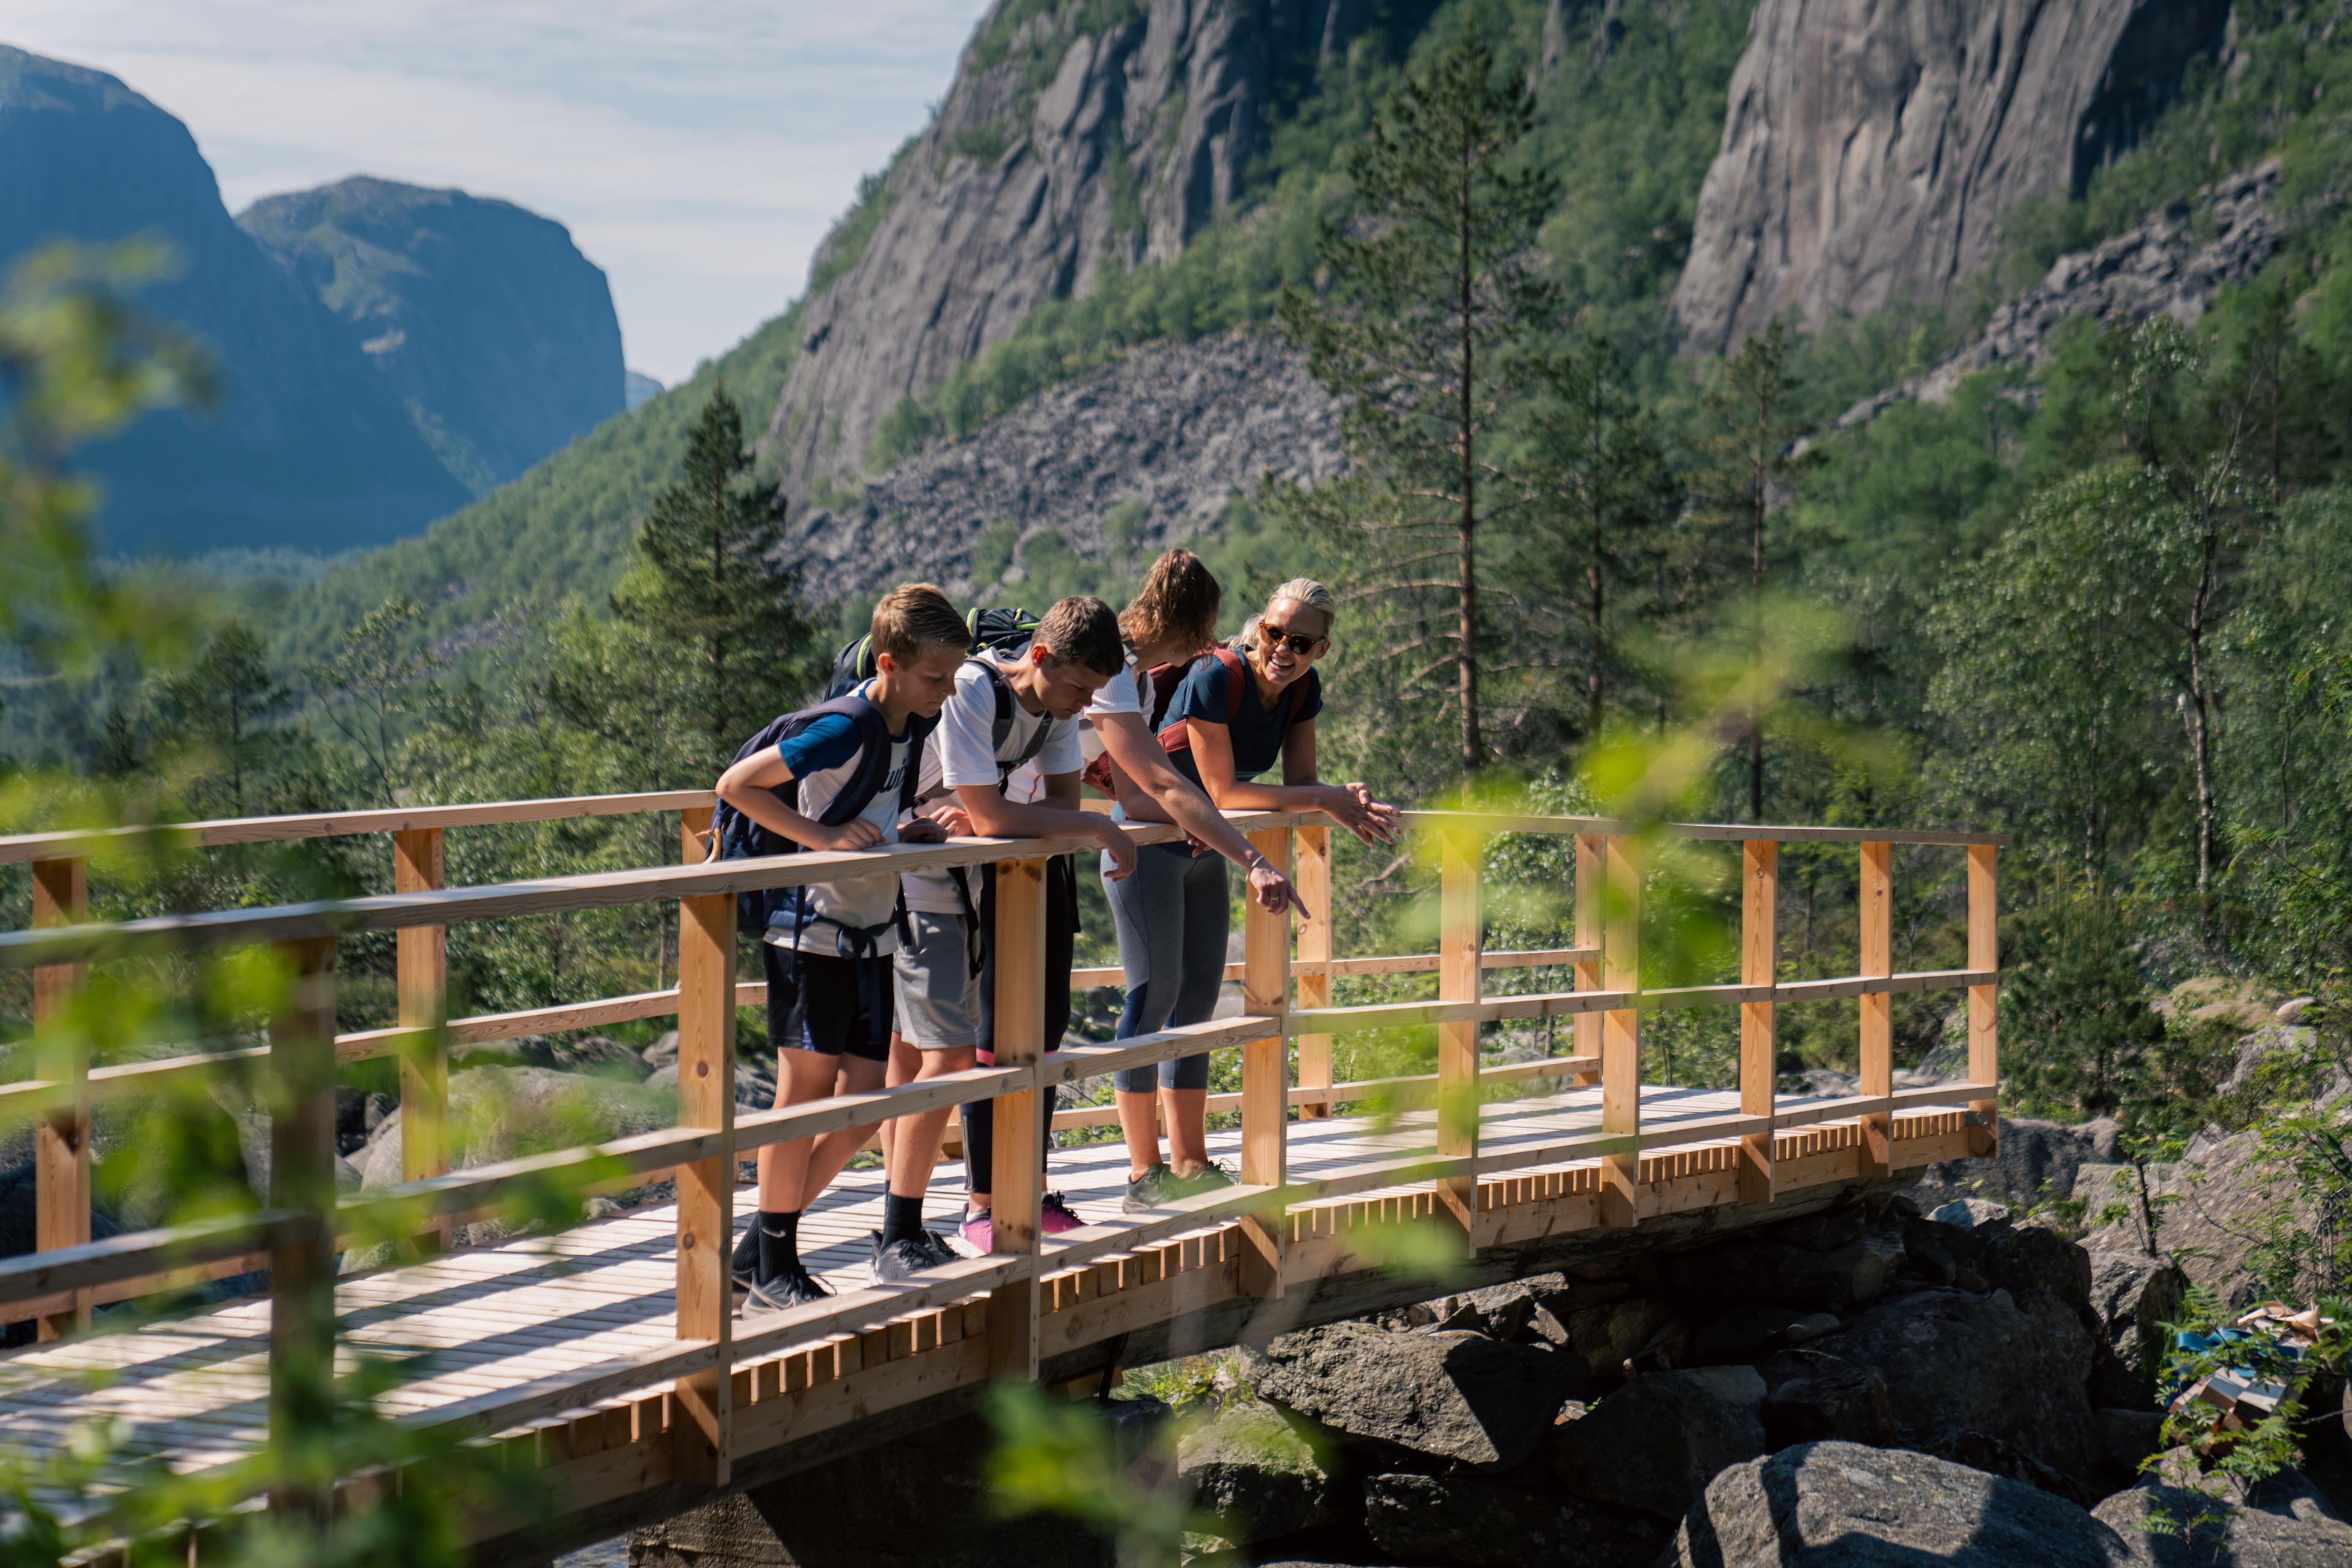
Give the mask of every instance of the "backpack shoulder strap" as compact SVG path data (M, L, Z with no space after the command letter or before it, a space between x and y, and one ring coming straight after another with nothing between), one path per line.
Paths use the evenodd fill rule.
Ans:
M1244 697L1252 683L1246 663L1237 652L1220 645L1213 650L1213 656L1227 672L1226 719L1229 727L1240 714Z
M860 751L857 768L817 818L826 826L838 826L861 815L887 777L890 737L879 709L858 691L853 691L793 716L803 730L824 715L837 714L848 718L858 730Z
M967 661L981 667L989 678L995 704L992 732L992 755L996 759L1001 781L1038 755L1056 723L1050 714L1044 716L1017 756L1008 759L1003 756L1003 748L1012 731L1016 699L996 661L982 655L974 655Z

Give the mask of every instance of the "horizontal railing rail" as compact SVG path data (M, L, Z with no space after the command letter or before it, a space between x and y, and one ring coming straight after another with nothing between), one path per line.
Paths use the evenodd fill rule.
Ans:
M153 1285L266 1264L272 1282L272 1386L315 1384L333 1335L310 1287L341 1247L398 1235L441 1246L451 1225L550 1190L605 1190L665 1175L677 1183L677 1348L619 1358L415 1416L492 1432L666 1384L675 1415L668 1475L683 1485L722 1485L730 1472L731 1388L746 1362L819 1336L866 1330L921 1308L984 1295L991 1375L1035 1375L1042 1283L1077 1266L1217 1224L1235 1227L1243 1294L1280 1296L1292 1208L1411 1186L1470 1249L1496 1234L1481 1204L1481 1178L1576 1164L1588 1172L1598 1224L1632 1226L1643 1214L1644 1155L1714 1145L1730 1151L1740 1202L1772 1200L1778 1138L1832 1122L1850 1127L1861 1175L1890 1172L1896 1115L1948 1107L1990 1147L1998 1110L1996 856L2002 836L1965 832L1668 824L1538 815L1407 812L1404 826L1436 847L1440 938L1434 953L1342 957L1330 951L1330 830L1317 814L1230 813L1258 850L1294 874L1312 920L1294 932L1287 912L1244 910L1241 1016L1097 1044L1045 1040L1044 871L1050 857L1096 848L1092 838L992 839L708 862L709 792L667 794L192 825L174 832L208 845L388 831L395 837L395 891L371 898L89 922L81 858L126 843L122 835L37 835L0 841L0 859L34 863L36 930L0 934L0 971L32 971L37 1025L56 1017L95 963L266 942L281 950L297 983L266 1044L100 1065L47 1058L39 1075L0 1086L0 1106L30 1111L42 1131L41 1207L40 1250L0 1264L0 1320L38 1314L45 1337L87 1325L89 1307ZM738 1110L734 1099L735 1009L765 1004L765 987L734 979L736 893L836 879L982 864L996 866L996 1064L898 1087L764 1111ZM994 1254L732 1328L726 1271L737 1161L760 1148L987 1100L996 1119ZM1034 1155L1043 1095L1058 1086L1206 1051L1239 1049L1242 1088L1209 1102L1241 1118L1237 1186L1118 1222L1043 1237ZM446 1142L450 1047L673 1016L677 1021L678 1119L665 1130L452 1172ZM281 1104L266 1205L250 1213L92 1241L88 1237L87 1119L91 1100L232 1068L269 1075ZM451 925L671 901L678 904L677 985L632 995L447 1020L445 933ZM1740 973L1731 984L1643 987L1640 950L1643 844L1657 836L1737 843L1741 863ZM681 863L471 887L444 887L441 834L452 827L678 810ZM1812 980L1780 977L1775 891L1782 843L1853 843L1862 862L1857 972ZM1688 1006L1732 1006L1740 1016L1738 1113L1643 1118L1640 1038L1645 1016ZM1512 833L1572 838L1575 932L1570 946L1490 952L1484 945L1479 882L1487 841ZM1898 972L1893 963L1892 848L1899 844L1965 852L1968 908L1966 967ZM336 1064L375 1055L401 1062L402 1182L331 1198ZM1836 1000L1857 1007L1860 1069L1853 1094L1783 1104L1774 1089L1777 1007ZM1428 1107L1408 1149L1294 1180L1286 1156L1287 1122L1376 1099ZM1964 1081L1895 1089L1892 1074L1893 997L1950 989L1968 996L1969 1062ZM1599 1125L1539 1142L1481 1148L1481 1103L1513 1086L1561 1078L1596 1095ZM396 932L399 1019L390 1026L336 1034L332 1001L337 942L365 931ZM1336 1082L1333 1041L1354 1032L1433 1026L1435 1072ZM1565 1018L1573 1047L1533 1062L1482 1063L1479 1031L1488 1025ZM1433 973L1434 998L1335 1005L1335 979ZM1569 987L1489 995L1489 974L1565 969ZM1056 1113L1052 1126L1102 1125L1108 1107ZM1073 986L1116 982L1115 970L1070 974ZM1171 840L1175 827L1136 826L1139 842Z

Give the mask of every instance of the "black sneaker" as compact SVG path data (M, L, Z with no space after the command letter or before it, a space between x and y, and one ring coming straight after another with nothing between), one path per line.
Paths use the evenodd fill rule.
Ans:
M749 1289L756 1283L759 1221L755 1213L733 1249L730 1259L730 1267L734 1283L739 1289Z
M871 1232L872 1254L869 1262L869 1279L878 1287L907 1282L912 1276L937 1265L930 1250L916 1238L903 1237L886 1243L879 1231Z
M1123 1211L1129 1213L1144 1212L1160 1207L1172 1199L1182 1194L1177 1179L1169 1165L1163 1162L1154 1163L1140 1175L1129 1181L1122 1205Z
M835 1292L803 1268L796 1268L772 1279L753 1282L746 1287L741 1310L745 1314L781 1311L830 1298Z
M937 1232L926 1227L915 1240L925 1251L931 1268L963 1260L963 1255L953 1248L946 1239Z
M1187 1197L1237 1184L1236 1177L1229 1168L1213 1161L1200 1171L1190 1175L1171 1175L1171 1196Z

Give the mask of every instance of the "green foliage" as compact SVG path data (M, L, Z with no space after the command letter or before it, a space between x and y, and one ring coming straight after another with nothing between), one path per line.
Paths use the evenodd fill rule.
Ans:
M1521 156L1536 112L1522 75L1500 69L1482 30L1466 26L1454 42L1406 78L1375 112L1366 136L1349 145L1345 163L1365 221L1320 227L1316 254L1339 287L1328 293L1287 289L1277 311L1285 333L1306 348L1309 371L1344 405L1340 429L1356 472L1314 489L1269 479L1261 499L1318 536L1347 568L1342 579L1350 600L1375 609L1358 668L1383 670L1398 700L1442 701L1444 674L1456 697L1461 765L1484 765L1480 669L1491 632L1479 603L1477 536L1509 497L1487 483L1496 428L1516 416L1533 391L1530 361L1558 314L1557 289L1533 263L1537 233L1559 199L1556 177Z
M739 409L722 386L714 389L688 438L680 479L659 495L634 540L638 564L614 591L610 624L572 618L546 687L549 704L576 727L636 756L652 772L716 778L744 739L769 719L799 705L816 676L815 626L798 605L798 574L779 562L782 506L769 488L753 479Z
M2147 1098L2157 1086L2155 1068L2165 1036L2163 1021L2151 1010L2136 949L2138 931L2111 890L2069 882L2050 889L2017 921L2017 960L2004 1001L2006 1081L2018 1097L2018 1111L2074 1121L2118 1112L2129 1098Z

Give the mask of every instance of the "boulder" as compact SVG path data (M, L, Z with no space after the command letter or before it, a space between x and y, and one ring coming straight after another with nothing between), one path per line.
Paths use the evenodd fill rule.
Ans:
M2105 1407L2094 1412L2101 1447L2101 1463L2108 1475L2128 1482L2137 1480L2142 1462L2164 1448L2164 1414L2152 1410Z
M2152 1408L2167 1346L2165 1324L2178 1316L2187 1291L2187 1277L2172 1263L2144 1254L2116 1249L2089 1255L2092 1269L2089 1309L2099 1328L2088 1393L2096 1405L2139 1409Z
M670 1126L676 1114L676 1100L648 1085L538 1067L481 1067L451 1073L449 1082L449 1113L455 1168L464 1169L537 1152L604 1141ZM364 1189L394 1184L400 1180L401 1117L396 1110L378 1124L365 1147L351 1160Z
M1665 1268L1673 1288L1698 1300L1770 1304L1804 1310L1837 1309L1873 1300L1883 1295L1903 1262L1904 1249L1898 1237L1872 1232L1825 1252L1772 1236L1741 1237L1673 1258Z
M1939 1205L1927 1216L1936 1223L1967 1230L2007 1225L2013 1219L2013 1211L2004 1205L1979 1198L1962 1198Z
M1751 1367L1730 1365L1643 1374L1604 1398L1581 1418L1559 1425L1547 1447L1547 1460L1563 1486L1580 1498L1652 1514L1669 1523L1680 1518L1717 1472L1765 1452L1765 1431L1759 1415L1767 1390L1764 1378Z
M1646 1515L1599 1506L1561 1493L1555 1487L1485 1475L1375 1474L1363 1483L1367 1530L1376 1544L1394 1561L1471 1568L1644 1568L1654 1561L1666 1534L1665 1528Z
M1894 1441L1894 1422L1886 1381L1875 1368L1815 1349L1785 1351L1765 1362L1759 1370L1768 1388L1759 1411L1769 1449L1776 1450L1801 1443L1832 1439L1882 1446Z
M2033 1119L2003 1117L2001 1121L1998 1152L1991 1157L1945 1161L1927 1167L1918 1185L1911 1190L1926 1207L1959 1198L1975 1197L2022 1207L2072 1195L2077 1170L2085 1163L2115 1162L2120 1124L2105 1118L2073 1126Z
M2100 1502L2092 1512L2126 1542L2131 1568L2206 1568L2211 1564L2242 1564L2246 1568L2342 1568L2352 1562L2352 1527L2340 1521L2299 1472L2286 1471L2249 1489L2211 1476L2199 1488L2167 1485L2152 1477ZM2148 1528L2167 1521L2169 1530Z
M1984 1297L1953 1289L1926 1288L1874 1306L1802 1354L1827 1353L1874 1370L1886 1384L1894 1439L1908 1447L1955 1458L2046 1485L2095 1475L2100 1447L2084 1386L2089 1360L2087 1336L2061 1304L2050 1298L2042 1312L2028 1310L2005 1291Z
M1801 1445L1730 1468L1716 1478L1683 1522L1657 1568L2116 1568L2126 1550L2116 1531L2069 1502L2029 1486L1922 1453L1874 1448L1834 1441Z
M1526 1458L1548 1432L1563 1402L1577 1391L1586 1372L1572 1356L1548 1349L1498 1343L1481 1335L1459 1332L1393 1333L1366 1323L1341 1322L1277 1337L1244 1361L1244 1376L1265 1397L1350 1436L1474 1466L1504 1468Z
M2087 1310L2091 1302L2093 1268L2090 1254L2075 1242L2044 1224L2030 1223L1993 1228L1970 1262L1992 1287L2021 1295L2029 1290L2046 1290L2076 1311Z
M1767 1355L1788 1342L1789 1333L1801 1322L1810 1322L1814 1316L1786 1307L1755 1305L1730 1307L1706 1322L1694 1337L1690 1352L1695 1360L1704 1363L1747 1361ZM1832 1316L1830 1325L1834 1329L1837 1321Z
M1215 1534L1237 1544L1285 1536L1328 1521L1332 1516L1332 1479L1315 1442L1278 1408L1263 1403L1249 1403L1225 1410L1209 1424L1186 1434L1178 1448L1178 1472L1193 1507L1216 1519Z
M2273 1223L2308 1228L2318 1217L2298 1196L2296 1184L2260 1154L2256 1131L2221 1136L2201 1135L2192 1141L2181 1161L2147 1168L2151 1198L2161 1215L2160 1243L2190 1284L2212 1291L2224 1306L2242 1310L2265 1299L2265 1292L2246 1268L2247 1256ZM2088 1234L2082 1244L2095 1255L2114 1251L2146 1255L2151 1245L2136 1210Z

